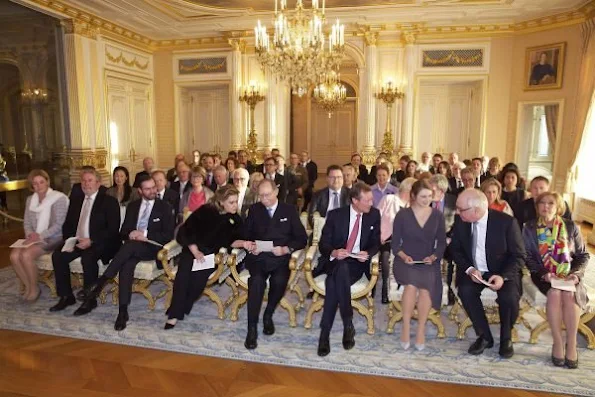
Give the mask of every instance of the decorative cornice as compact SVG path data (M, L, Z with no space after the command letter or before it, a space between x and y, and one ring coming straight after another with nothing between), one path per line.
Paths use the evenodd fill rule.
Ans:
M245 52L246 48L246 41L243 39L235 38L231 38L227 40L229 44L235 52L236 51Z
M95 26L92 26L88 23L77 20L71 19L61 21L60 23L64 30L65 34L77 34L91 39L96 40L99 33L99 28Z

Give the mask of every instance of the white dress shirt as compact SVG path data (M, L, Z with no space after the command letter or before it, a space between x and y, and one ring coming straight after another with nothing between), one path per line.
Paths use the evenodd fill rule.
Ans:
M488 212L487 210L483 217L477 221L477 245L475 253L475 260L477 268L480 272L484 273L489 271L487 262L486 249L486 241L488 218Z
M81 208L81 212L79 216L79 223L80 223L83 213L83 209L85 205L85 201L88 197L90 200L88 206L88 215L83 226L83 236L77 236L79 237L86 238L90 238L90 229L89 231L90 220L92 209L98 192L96 192L90 196L85 196L85 197L83 201L83 205Z
M166 190L165 187L162 191L158 191L157 193L157 197L161 199L162 200L164 199L164 195Z
M238 199L238 213L242 213L241 212L243 201L244 200L247 189L248 188L239 188L238 191L239 192Z
M357 235L354 246L351 253L356 254L361 251L360 245L362 225L363 221L363 212L360 216L360 221L358 230ZM351 204L350 206L350 219L349 224L348 237L347 242L349 239L349 237L354 226L357 218L357 210L356 212ZM330 261L332 261L335 259L331 254Z

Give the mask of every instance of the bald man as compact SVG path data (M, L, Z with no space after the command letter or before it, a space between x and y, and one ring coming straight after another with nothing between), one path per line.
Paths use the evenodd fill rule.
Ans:
M471 355L481 355L485 349L493 347L494 341L480 297L485 287L497 292L501 327L499 355L504 358L511 358L514 353L511 337L511 332L519 314L519 303L521 295L521 269L524 263L525 253L524 244L518 224L514 218L502 212L488 209L488 202L486 197L479 189L467 189L460 193L456 202L457 214L452 232L452 239L449 249L453 260L457 265L456 282L459 298L473 325L478 337L468 350Z
M135 179L133 186L134 188L138 188L140 185L140 181L144 179L151 178L151 176L154 166L154 161L151 157L147 157L143 159L143 171L140 172L136 174Z

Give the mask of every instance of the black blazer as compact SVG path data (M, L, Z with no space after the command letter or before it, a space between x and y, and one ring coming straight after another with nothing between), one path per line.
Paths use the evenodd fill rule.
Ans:
M188 246L192 244L197 245L198 249L205 255L215 254L223 247L229 248L234 241L242 239L243 223L241 217L237 214L220 214L217 208L212 204L209 203L202 206L197 210L192 213L179 229L176 238L179 244L183 246L183 251L189 251Z
M316 192L309 206L308 211L308 222L311 227L313 227L313 214L318 211L321 217L326 217L329 204L329 188L328 187ZM350 202L349 195L349 189L342 187L341 189L339 201L340 203L340 207L349 206Z
M449 187L449 193L454 194L452 195L458 196L459 193L464 190L464 186L462 184L460 188L457 186L457 182L455 177L450 177L449 179L448 177Z
M287 168L285 168L283 175L279 174L283 177L286 191L285 202L289 204L295 205L297 204L298 196L297 190L300 186L300 181L298 177L292 172Z
M155 200L149 219L147 231L147 238L160 244L165 245L173 239L175 223L172 209L168 203L162 200ZM125 241L129 239L128 235L133 231L137 229L138 217L139 219L142 199L138 199L131 202L127 207L125 219L122 225L121 232L121 238ZM160 247L154 246L158 251Z
M166 188L162 200L169 204L172 209L175 220L176 219L178 214L180 198L177 192L169 188Z
M277 208L271 219L266 208L261 202L251 205L245 222L244 233L245 240L255 241L256 240L273 241L274 246L288 246L290 249L297 250L303 249L307 243L307 234L300 220L295 206L284 203L279 200ZM286 255L277 257L270 253L261 253L256 256L251 254L247 254L246 265L249 271L251 266L263 266L262 260L265 261L264 265L267 269L272 270L281 265L287 266L291 255Z
M287 187L285 179L285 177L277 173L276 172L274 181L278 189L278 197L279 201L285 203L287 194ZM264 174L265 178L268 176Z
M171 183L170 188L172 190L178 194L178 196L180 196L192 189L192 185L190 179L186 184L184 188L184 192L180 192L181 185L180 181L176 181Z
M530 198L521 202L515 209L513 207L514 214L521 228L523 227L525 223L531 220L537 219L537 215L535 205L534 198ZM567 202L565 202L566 210L562 216L564 219L572 220L572 215Z
M446 236L450 237L455 220L456 210L456 201L457 197L454 195L446 192L444 199L444 207L442 212L445 220L445 224Z
M500 276L504 278L520 282L520 271L525 259L525 248L520 229L514 218L504 213L489 209L488 214L486 241L486 258L489 272ZM449 247L452 259L457 265L457 284L462 277L468 277L465 272L468 268L473 267L471 223L466 223L457 215L453 226L451 243Z
M212 173L211 177L212 181L209 185L208 180L208 174L207 172L207 177L204 181L204 186L208 187L211 191L215 192L217 189L218 188L214 178L214 174Z
M519 211L519 205L525 200L526 194L524 190L517 188L515 191L509 192L503 190L501 194L501 199L507 201L516 217L517 211Z
M105 193L106 189L100 189L96 196L91 210L89 224L89 235L94 249L101 253L101 258L104 263L108 263L114 256L121 244L119 232L120 226L120 206L117 200L113 197L109 196ZM84 193L80 189L80 194L75 193L74 197L71 195L69 208L62 228L63 240L76 236L80 215L85 197Z
M333 262L329 260L332 250L345 248L351 231L349 228L351 206L347 206L331 211L327 214L321 237L319 244L319 249L321 256L326 264L327 272L332 272ZM361 264L359 261L350 261L350 273L354 276L360 276L369 268L371 258L379 251L380 245L380 212L375 208L371 208L370 212L362 214L361 223L360 250L365 251L369 254L370 260Z
M147 176L151 176L150 175L147 171L143 170L144 171L139 172L136 174L134 182L132 186L134 188L136 188L140 186L140 178Z
M318 168L316 163L311 160L305 165L308 175L308 179L309 187L313 189L316 179L317 181L318 175Z

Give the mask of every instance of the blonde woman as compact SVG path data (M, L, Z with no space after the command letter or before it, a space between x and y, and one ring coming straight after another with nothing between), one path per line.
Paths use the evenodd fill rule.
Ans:
M480 188L486 196L488 200L488 207L491 209L506 213L511 216L515 216L514 215L513 211L507 201L501 199L502 188L501 184L497 180L493 178L489 178L482 183Z
M46 171L39 169L34 169L29 174L28 178L33 194L27 198L24 219L25 245L33 244L25 248L12 248L10 255L10 260L15 272L26 288L22 296L26 301L33 302L37 300L40 294L40 290L37 284L38 272L35 260L42 255L52 251L62 243L62 226L65 220L69 203L68 197L62 193L54 190L50 186L50 178Z

